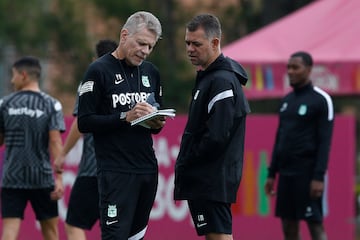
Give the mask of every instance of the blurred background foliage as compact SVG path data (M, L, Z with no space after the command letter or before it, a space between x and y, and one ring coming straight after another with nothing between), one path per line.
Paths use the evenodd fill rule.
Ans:
M12 63L19 57L25 55L36 55L42 59L43 70L42 85L43 89L61 100L64 106L65 114L70 115L73 107L77 87L84 73L94 54L94 46L98 40L106 38L118 41L120 29L127 17L134 12L140 10L150 11L159 18L163 27L163 36L156 46L149 59L159 67L164 88L164 102L166 107L175 107L179 113L186 113L195 74L195 68L187 61L184 45L184 33L185 25L196 13L209 12L217 15L222 23L223 33L222 46L240 38L282 17L311 2L310 0L225 0L221 1L215 0L165 0L161 1L149 0L134 0L130 1L108 0L31 0L27 1L19 0L0 0L0 97L11 91L9 71Z

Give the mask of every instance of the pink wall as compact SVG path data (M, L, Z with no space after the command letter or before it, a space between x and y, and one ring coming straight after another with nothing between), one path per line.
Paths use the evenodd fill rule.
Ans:
M263 185L266 178L266 169L269 162L277 124L277 117L273 115L250 115L247 122L245 161L242 183L238 195L237 203L233 207L233 220L234 240L246 239L257 240L270 239L281 239L280 221L273 216L274 199L269 200L264 194ZM355 174L355 121L353 117L345 116L336 116L334 134L329 166L328 181L327 209L325 220L325 226L328 233L328 240L349 239L354 239L355 231L354 221L355 215L355 196L354 192ZM160 171L158 192L151 215L151 219L146 237L147 240L190 240L201 239L196 236L187 207L186 202L176 202L172 201L173 191L173 170L180 143L181 136L186 120L186 116L179 116L172 120L168 120L167 124L161 133L154 138L154 146L158 158ZM81 140L67 157L66 171L64 175L64 182L67 187L66 195L59 203L61 221L60 226L61 239L66 239L63 224L66 212L66 208L70 190L76 175L76 171L81 152ZM28 207L25 219L22 225L20 239L40 239L39 227L34 220L34 216L30 207ZM90 239L100 239L98 224L92 231L86 232ZM310 239L304 224L302 230L304 240ZM72 119L68 117L67 122L69 127Z

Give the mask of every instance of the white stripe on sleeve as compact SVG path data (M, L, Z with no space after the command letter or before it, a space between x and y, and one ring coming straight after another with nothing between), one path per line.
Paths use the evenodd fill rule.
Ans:
M334 119L333 103L330 96L324 91L318 87L314 86L314 90L324 97L327 103L328 109L328 121L330 121Z
M228 90L227 90L220 93L215 96L211 100L208 105L208 112L209 114L214 104L218 101L222 100L226 98L232 97L234 96L233 91L232 89Z

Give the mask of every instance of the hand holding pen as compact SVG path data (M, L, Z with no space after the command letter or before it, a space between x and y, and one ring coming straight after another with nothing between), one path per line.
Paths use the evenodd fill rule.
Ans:
M152 105L151 105L146 102L137 102L127 113L126 120L130 122L140 117L155 111L155 110Z

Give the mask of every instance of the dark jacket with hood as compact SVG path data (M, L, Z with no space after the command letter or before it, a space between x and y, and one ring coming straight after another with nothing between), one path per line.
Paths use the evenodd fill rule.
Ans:
M201 199L231 203L236 201L236 196L242 173L244 147L245 125L246 116L250 111L248 103L244 95L242 87L247 81L247 75L241 65L229 58L225 57L221 54L206 70L198 72L195 86L192 92L192 100L189 111L187 124L182 139L180 149L175 168L175 187L174 196L175 200L194 199Z

